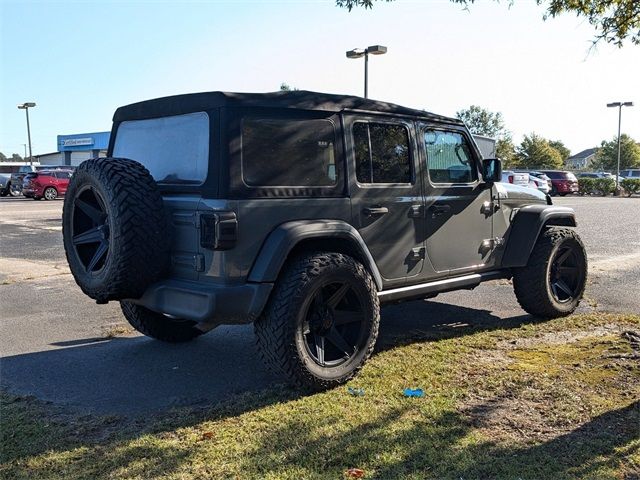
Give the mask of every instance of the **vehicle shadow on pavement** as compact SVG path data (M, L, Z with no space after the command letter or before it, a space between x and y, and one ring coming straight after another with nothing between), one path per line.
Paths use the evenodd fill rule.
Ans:
M301 392L283 385L283 378L269 372L259 358L251 325L221 327L186 344L168 344L143 337L90 338L57 342L53 345L62 348L2 358L0 385L12 394L28 395L81 412L133 416L166 412L177 407L201 407L236 399L241 394L252 396L263 390L279 391L277 401L300 396ZM525 315L502 319L486 311L434 302L417 301L383 308L377 352L412 343L436 341L487 330L514 328L537 320ZM265 404L248 402L246 408L258 408Z

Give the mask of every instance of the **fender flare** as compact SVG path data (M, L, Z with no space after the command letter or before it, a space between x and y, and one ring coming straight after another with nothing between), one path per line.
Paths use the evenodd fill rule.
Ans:
M288 222L281 224L271 232L263 244L258 254L248 277L248 281L260 283L269 282L275 282L290 252L301 242L314 239L340 239L347 241L351 250L355 249L359 257L371 274L379 291L382 290L382 278L371 254L360 234L355 228L344 221L338 220L302 220Z
M575 211L571 208L551 205L530 205L521 208L516 212L506 236L506 247L502 259L502 267L523 267L527 265L530 255L543 228L547 226L563 226L576 227Z

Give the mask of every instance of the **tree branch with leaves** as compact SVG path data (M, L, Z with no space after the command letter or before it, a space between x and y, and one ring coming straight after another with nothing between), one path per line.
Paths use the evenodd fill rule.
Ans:
M621 47L627 38L633 44L640 45L640 0L536 0L537 4L547 7L543 19L545 20L569 13L586 20L596 29L596 35L594 39L594 44L603 41ZM356 7L371 9L376 1L391 2L395 0L336 0L336 6L350 10ZM451 2L462 5L467 9L477 0L450 0ZM508 4L513 5L516 1L510 0Z

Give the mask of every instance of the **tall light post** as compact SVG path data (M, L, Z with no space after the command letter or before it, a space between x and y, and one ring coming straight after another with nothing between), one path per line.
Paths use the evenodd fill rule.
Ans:
M365 60L364 83L364 98L368 98L368 58L369 54L376 55L381 55L387 53L387 47L379 45L373 45L375 46L370 46L365 49L357 48L346 52L347 58L354 59L360 58L364 56Z
M36 102L25 102L25 103L17 105L18 109L24 109L26 113L27 128L28 138L29 152L29 156L30 164L33 165L32 150L31 140L30 133L30 129L28 109L36 106Z
M613 102L606 105L611 108L615 107L619 107L619 113L618 136L618 153L617 158L616 181L616 192L618 191L619 187L620 160L621 156L621 110L623 106L627 106L632 107L634 102Z

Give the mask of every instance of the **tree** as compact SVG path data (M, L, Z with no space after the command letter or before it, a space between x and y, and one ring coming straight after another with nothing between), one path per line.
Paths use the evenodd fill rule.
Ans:
M456 112L456 117L465 122L472 134L482 135L497 138L509 138L509 132L505 127L503 118L500 112L495 113L476 105L471 105L468 109L464 109Z
M504 168L511 168L516 166L517 161L515 147L510 137L505 139L499 139L496 144L496 157L500 159Z
M640 44L640 1L636 0L536 0L537 5L543 5L547 8L542 20L553 18L565 13L575 14L577 17L585 19L595 28L597 32L593 42L605 41L620 47L628 37L633 44ZM336 6L346 8L350 11L355 7L372 8L375 1L384 1L382 0L336 0ZM450 0L451 2L463 5L466 9L477 0ZM508 4L513 5L516 0L510 0ZM389 2L394 0L383 0Z
M620 136L620 169L636 168L640 168L640 145L632 138L625 133ZM596 158L593 164L594 168L613 171L617 169L618 147L618 140L615 136L612 141L602 141L600 146L596 154Z
M281 91L298 91L299 89L295 87L291 87L291 86L284 82L282 82L279 89Z
M560 152L551 146L548 140L534 133L524 136L522 143L516 148L517 165L522 168L541 168L558 169L563 168L564 163Z
M9 157L5 156L1 151L0 153L0 162L22 162L24 161L22 157L18 154L14 153Z
M557 150L561 155L563 162L568 158L571 156L571 150L566 147L562 141L558 140L552 140L554 141L549 141L549 145Z

